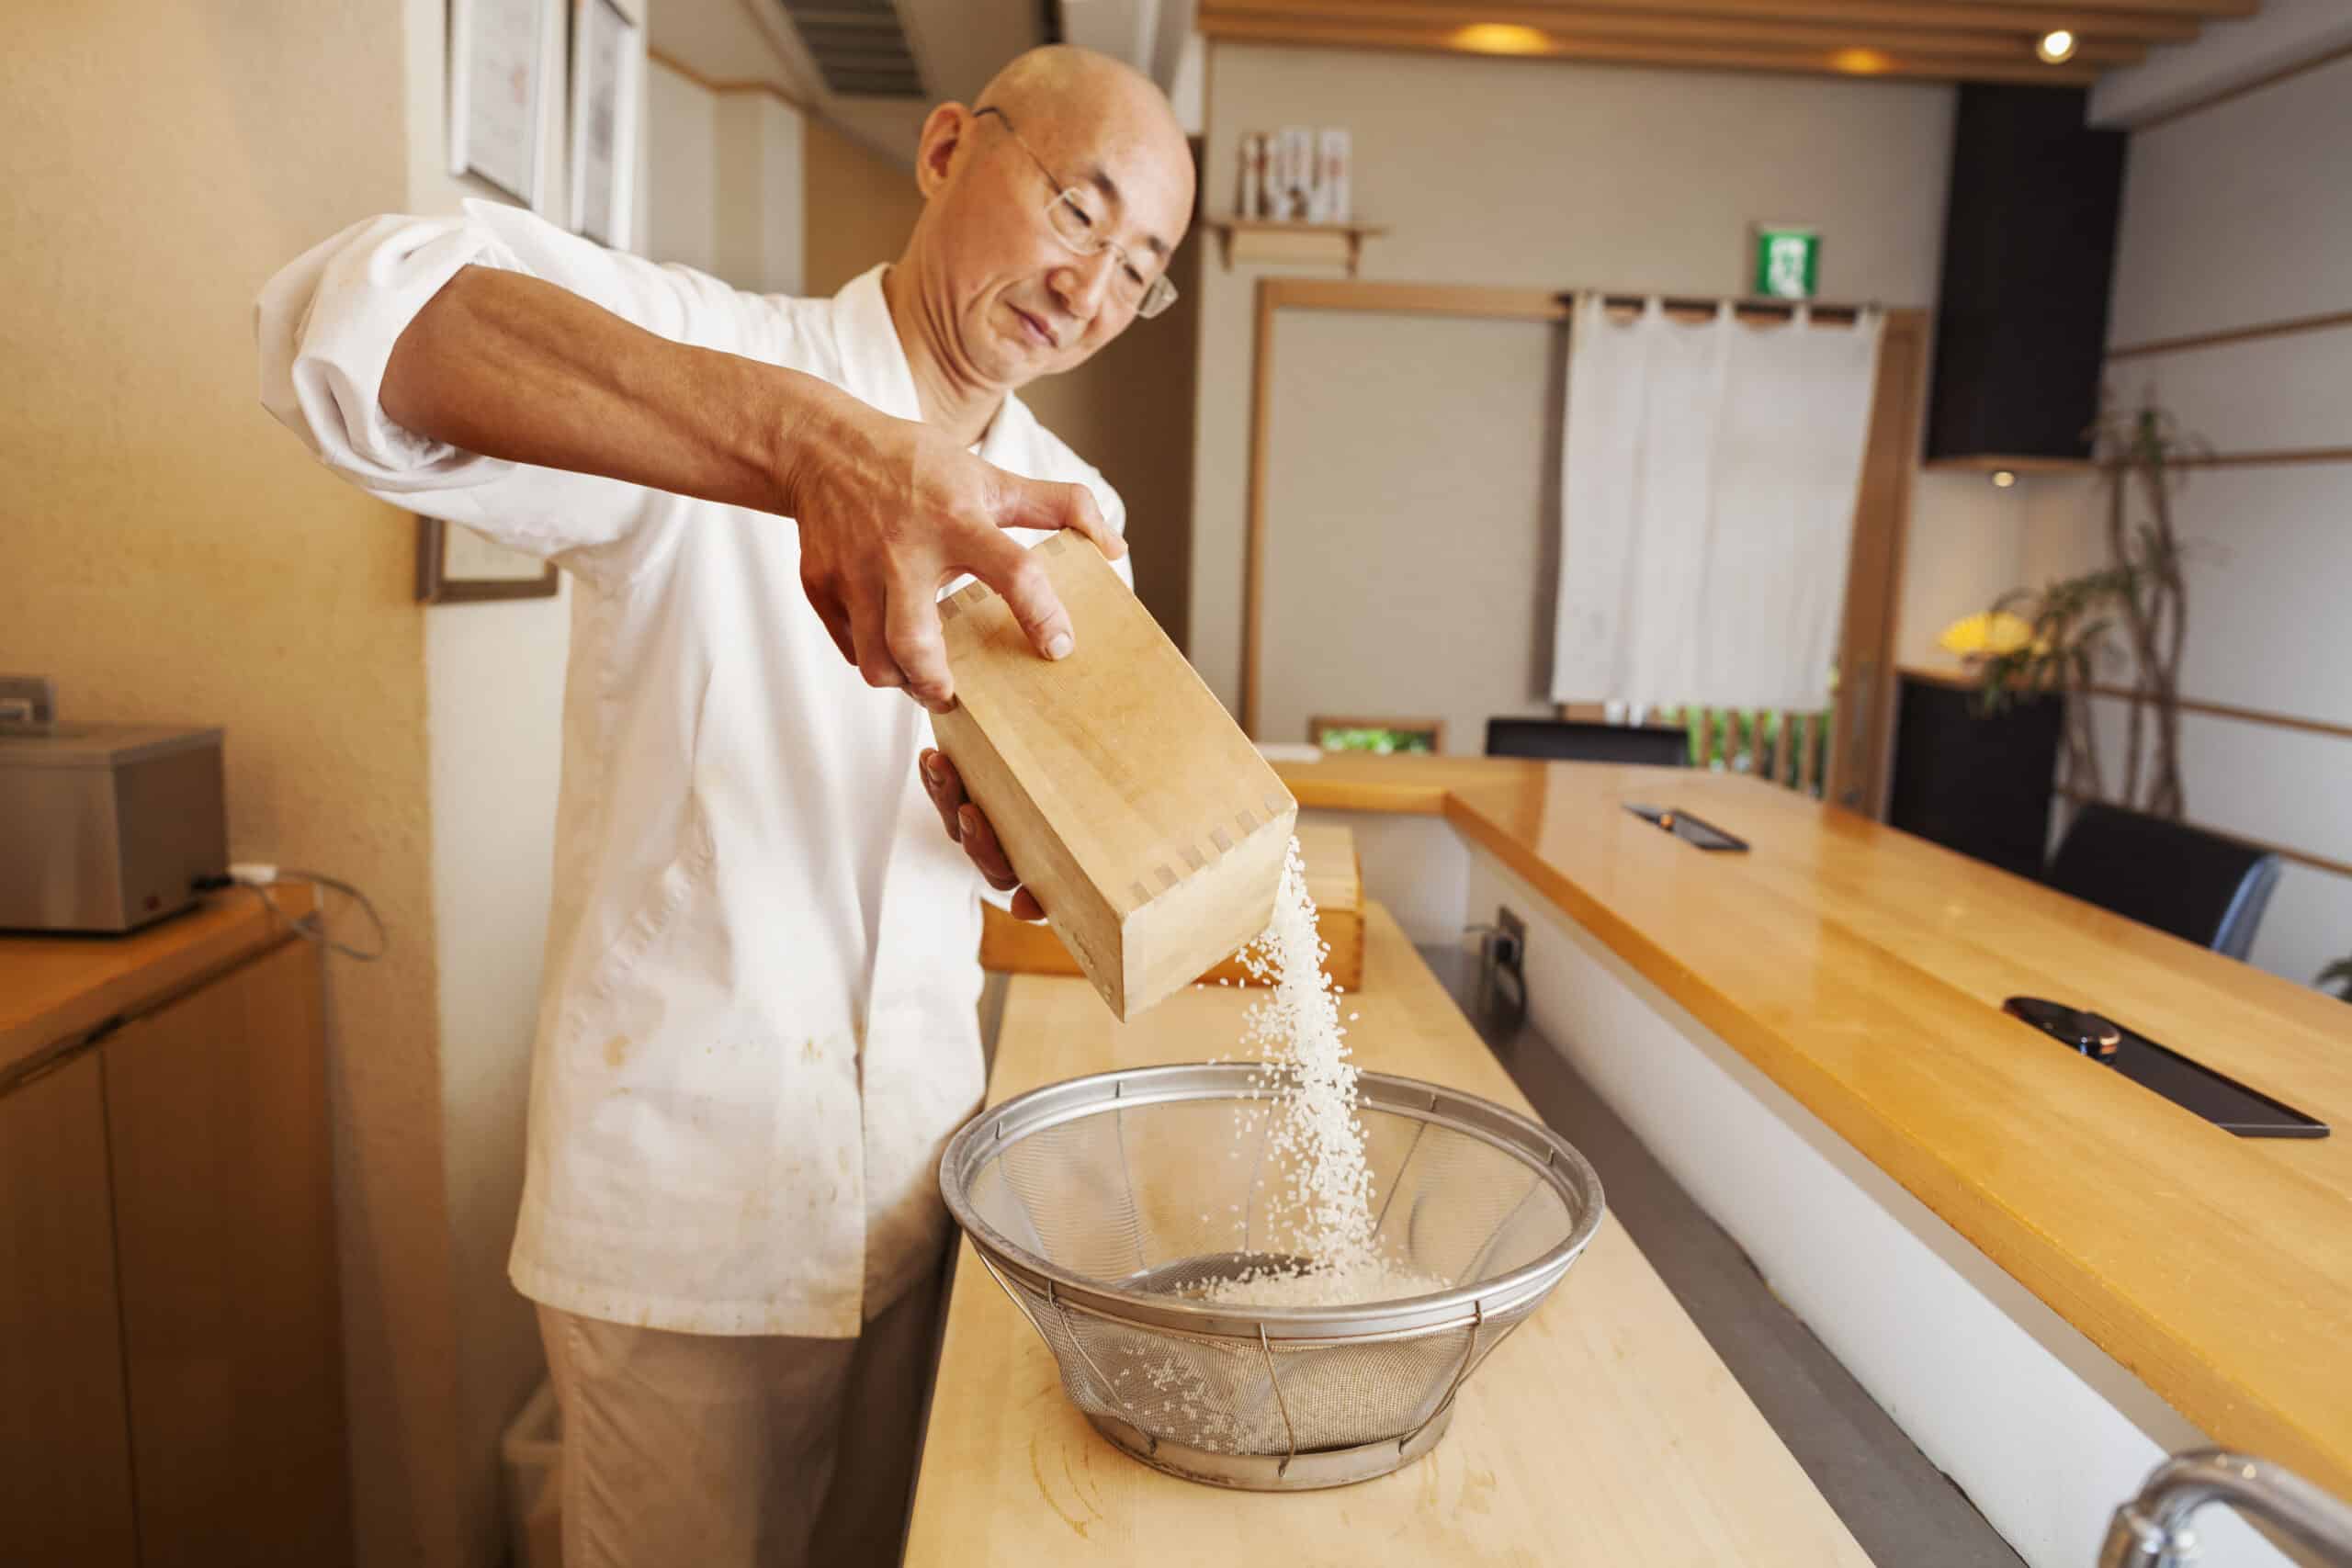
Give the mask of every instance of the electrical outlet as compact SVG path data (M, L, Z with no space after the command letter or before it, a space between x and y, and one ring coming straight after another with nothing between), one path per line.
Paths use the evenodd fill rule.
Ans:
M1495 963L1517 975L1521 971L1526 949L1524 920L1507 906L1498 906L1497 919L1498 936L1495 945Z
M1477 999L1474 1012L1482 1032L1497 1043L1512 1037L1526 1015L1527 989L1523 968L1526 947L1526 928L1523 919L1507 906L1498 906L1494 925L1485 929L1481 950L1481 969Z
M47 726L54 721L54 683L49 677L0 675L0 722L27 727Z

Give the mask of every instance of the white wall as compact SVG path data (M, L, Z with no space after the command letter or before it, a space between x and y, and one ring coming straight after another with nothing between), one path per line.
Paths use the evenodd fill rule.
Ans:
M648 179L640 206L647 217L646 254L709 273L716 265L716 95L659 62L650 62L646 113Z
M2340 0L2264 0L2256 15L2211 22L2194 42L2154 48L2141 64L2105 72L2091 92L2089 105L2092 124L2123 130L2262 79L2352 42L2352 10Z
M1744 292L1747 227L1754 220L1813 222L1824 230L1823 296L1924 308L1935 299L1954 92L1947 85L1215 44L1207 71L1206 208L1212 215L1231 211L1238 136L1293 123L1346 125L1353 130L1357 212L1393 231L1366 243L1362 276L1380 279L1550 288L1591 287L1717 295ZM1191 656L1213 689L1238 706L1254 286L1272 268L1204 269ZM1937 515L1997 533L2012 526L1982 482L1920 477ZM1281 605L1282 638L1306 651L1327 641L1318 616L1347 613L1300 601ZM1533 663L1525 619L1496 627L1450 626L1448 637L1512 641L1501 662ZM1277 446L1274 467L1340 469L1351 454ZM1430 568L1443 570L1446 551L1481 548L1432 512ZM1383 354L1381 320L1351 317L1365 357ZM1468 705L1505 712L1522 693L1465 694ZM1345 369L1334 362L1322 398L1352 396ZM1395 659L1428 658L1419 638L1394 638ZM1512 462L1532 473L1544 458L1532 449Z
M798 294L803 274L803 145L800 113L767 93L752 91L720 94L716 105L715 273L739 288L763 293Z
M656 61L649 73L646 215L647 254L662 262L683 264L754 292L798 294L805 276L805 136L802 112L754 85L715 91Z
M2352 308L2352 210L2344 175L2352 165L2352 58L2343 59L2133 135L2127 169L2109 335L2119 346ZM2198 468L2177 497L2176 525L2188 544L2189 629L2180 678L2184 696L2352 725L2352 463L2338 461ZM2110 392L2130 406L2150 396L2220 454L2352 446L2352 326L2109 362ZM2352 863L2352 740L2191 714L2184 719L2182 760L2190 820ZM2252 956L2261 966L2300 982L2352 949L2352 879L2290 863ZM2022 576L2036 582L2101 559L2099 492L2088 480L2029 484ZM2107 752L2112 773L2121 744L2111 733Z

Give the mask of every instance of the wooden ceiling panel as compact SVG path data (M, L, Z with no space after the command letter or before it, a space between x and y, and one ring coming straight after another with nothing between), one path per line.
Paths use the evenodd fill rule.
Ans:
M1989 36L2033 38L2054 27L2065 27L2081 37L2159 42L2188 42L2200 32L2199 18L2186 14L2101 9L2068 0L1501 0L1500 7L1476 0L1202 0L1201 12L1228 16L1322 16L1371 22L1402 13L1439 12L1461 24L1503 19L1498 9L1538 13L1566 26L1583 21L1658 26L1689 25L1721 30L1792 24L1897 31L1957 29Z
M1199 28L1208 38L1262 43L1489 54L1689 67L2078 85L2089 84L2104 68L2138 62L2150 44L2188 42L2208 18L2251 15L2259 0L1200 0ZM2066 28L2077 39L2074 56L2061 64L2045 63L2036 56L2036 40L2052 28Z

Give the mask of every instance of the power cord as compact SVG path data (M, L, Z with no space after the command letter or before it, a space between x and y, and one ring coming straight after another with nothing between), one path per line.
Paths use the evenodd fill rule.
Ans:
M318 923L287 922L292 932L328 950L360 962L374 962L383 957L389 947L389 932L379 914L366 894L347 882L322 873L279 867L266 863L231 863L227 875L198 879L198 889L209 890L233 886L251 889L275 920L284 917L266 890L280 882L298 882L337 892L357 904L365 912L377 935L373 951L364 951L334 939L326 932L323 909Z

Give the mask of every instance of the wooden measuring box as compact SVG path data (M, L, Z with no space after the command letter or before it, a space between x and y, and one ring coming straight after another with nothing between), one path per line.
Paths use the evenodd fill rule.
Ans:
M1298 807L1285 786L1106 560L1084 536L1059 532L1033 547L1074 623L1078 648L1063 661L1040 657L999 594L975 581L939 603L957 702L952 712L933 716L933 732L1057 934L1118 1018L1125 1019L1168 996L1260 933L1268 923Z
M1364 931L1360 863L1351 829L1344 824L1316 822L1297 826L1309 895L1317 906L1318 932L1329 951L1323 966L1334 984L1351 994L1363 987ZM984 969L1007 973L1075 976L1083 972L1049 926L1020 920L992 906L986 906L979 959ZM1196 977L1201 983L1254 984L1237 956L1228 957Z

